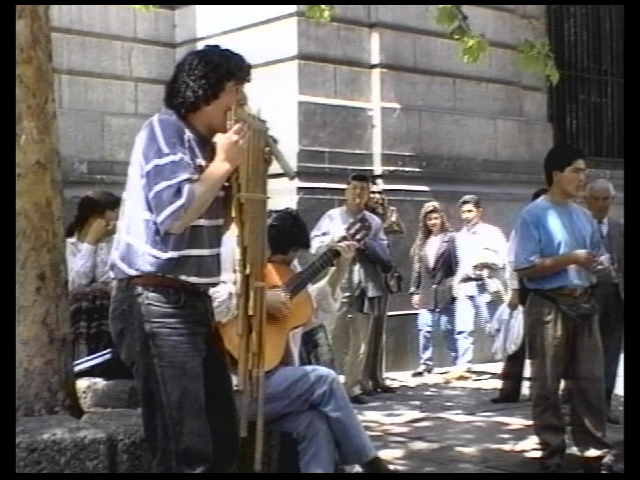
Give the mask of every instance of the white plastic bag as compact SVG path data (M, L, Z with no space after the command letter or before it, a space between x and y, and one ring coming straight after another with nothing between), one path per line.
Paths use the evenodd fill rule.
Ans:
M510 309L506 303L499 307L490 323L489 330L489 335L493 337L492 354L497 361L502 361L509 355L513 354L521 345L524 337L524 326L523 309L520 305L514 310Z

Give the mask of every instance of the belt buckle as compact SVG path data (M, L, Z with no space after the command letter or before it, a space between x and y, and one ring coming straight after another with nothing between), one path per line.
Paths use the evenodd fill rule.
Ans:
M587 292L587 290L583 288L579 289L575 289L571 291L571 295L574 299L577 298L581 297L583 295Z

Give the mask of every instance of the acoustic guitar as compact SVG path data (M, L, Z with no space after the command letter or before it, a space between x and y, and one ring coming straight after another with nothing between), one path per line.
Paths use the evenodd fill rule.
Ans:
M333 265L336 259L340 257L339 251L335 248L329 248L305 268L298 272L294 272L289 266L281 263L270 262L265 266L264 281L267 288L279 288L289 296L291 303L291 309L286 317L276 317L268 314L264 327L264 368L267 373L280 364L284 356L287 346L289 333L293 330L302 326L311 320L313 313L313 304L306 287L322 272ZM240 338L238 334L237 318L217 324L225 346L231 356L238 362L240 349ZM353 241L360 244L366 239L371 230L371 225L363 214L351 222L347 227L345 235L340 241Z

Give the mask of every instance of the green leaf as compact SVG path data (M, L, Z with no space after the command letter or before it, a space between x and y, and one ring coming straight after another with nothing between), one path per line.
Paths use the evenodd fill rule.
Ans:
M552 86L556 86L560 79L560 74L555 65L555 63L547 65L545 72L545 75L548 81Z
M462 26L458 25L452 29L451 30L449 34L452 39L457 40L462 40L468 33Z
M458 19L458 15L456 10L453 5L437 5L435 17L435 22L439 25L445 27L451 27Z
M484 38L476 36L471 37L466 37L462 42L461 56L464 63L478 63L483 56L487 51L487 43Z
M460 41L461 45L461 52L460 52L463 63L469 64L470 63L478 63L487 51L488 47L487 43L484 37L473 34L469 34Z
M335 5L305 5L305 16L309 19L322 22L329 22L333 16L335 8Z
M559 82L560 74L555 64L554 56L549 43L547 40L531 40L527 39L520 44L517 49L518 60L520 67L524 70L544 75L548 82L552 85L556 85Z
M132 7L135 9L142 11L149 11L154 9L158 7L158 5L130 5L130 7Z

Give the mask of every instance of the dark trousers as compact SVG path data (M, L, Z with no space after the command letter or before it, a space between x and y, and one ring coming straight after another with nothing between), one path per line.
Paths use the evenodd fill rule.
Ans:
M526 360L526 338L523 338L521 346L512 354L506 357L500 376L502 380L499 396L520 398L522 389L522 385L524 378L524 368ZM568 396L568 389L566 385L563 390ZM563 375L563 379L567 379L567 375ZM615 369L617 370L617 363Z
M500 396L506 396L519 398L521 394L521 389L523 381L524 368L526 359L526 339L523 338L522 343L518 349L512 354L508 356L505 360L501 374L502 384L500 392ZM529 291L520 280L518 292L519 296L519 303L524 309L529 296Z
M369 337L367 344L363 378L364 390L376 389L382 387L385 383L383 378L384 373L386 334L386 326L388 303L388 293L381 297L368 298L372 318L372 322Z
M301 365L314 365L323 366L332 370L336 371L335 359L328 330L323 323L304 332L302 336L302 340L299 355Z
M605 391L607 406L610 407L615 385L623 339L624 323L624 303L617 285L613 284L599 284L594 291L594 297L598 307L600 334L602 343L603 357L604 361Z
M213 316L210 298L203 293L191 293L167 287L139 287L120 282L114 290L114 305L111 311L111 322L116 346L125 361L133 362L135 376L140 388L144 432L151 451L154 473L218 473L230 471L235 465L239 451L238 440L237 414L225 352L219 332L212 332Z
M606 414L602 349L597 315L579 319L570 318L555 305L532 292L525 308L525 332L532 373L531 385L532 415L534 430L540 441L543 463L556 463L561 461L566 449L565 436L565 425L559 395L559 386L562 375L568 373L571 384L571 431L574 443L580 454L592 449L599 454L607 454L610 446L605 439ZM569 307L579 303L589 303L589 299L565 297L561 301Z
M521 390L523 379L523 375L526 356L526 342L524 338L520 347L512 354L508 356L505 360L501 374L502 382L500 393L501 396L506 396L519 398L521 394Z
M111 300L109 308L109 327L114 346L123 362L132 369L134 378L138 378L136 374L137 363L136 358L137 346L134 322L134 318L139 308L136 291L135 287L128 286L126 280L117 280L114 285L111 295Z
M89 357L115 347L109 330L109 312L111 304L111 292L107 286L102 284L94 284L87 287L78 287L70 292L70 301L69 310L73 336L73 358L74 362L85 360ZM116 353L111 358L76 372L76 377L100 377L107 380L122 379L132 379L131 370L122 361Z

